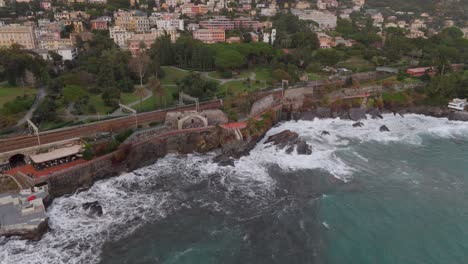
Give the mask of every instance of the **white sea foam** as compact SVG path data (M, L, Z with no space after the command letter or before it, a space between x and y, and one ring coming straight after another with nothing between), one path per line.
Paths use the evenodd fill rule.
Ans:
M48 211L52 231L46 234L41 241L34 243L13 239L0 246L0 264L21 263L25 264L48 263L97 263L104 242L111 239L117 239L128 234L148 221L152 221L170 214L174 203L170 191L156 190L151 189L158 181L158 175L176 172L172 177L181 177L186 182L196 183L208 175L215 173L222 175L221 184L225 184L228 191L240 187L245 196L256 198L261 196L275 185L275 181L268 174L269 165L275 164L284 170L313 169L322 169L342 179L346 179L352 176L353 168L336 155L337 150L348 148L352 145L370 141L375 141L383 143L400 142L417 145L422 144L424 135L446 138L468 138L468 123L451 121L435 118L416 115L397 116L384 114L384 120L364 120L364 127L352 128L354 122L347 120L329 119L309 121L285 122L270 130L266 137L288 129L296 132L313 147L312 155L287 154L282 150L278 150L272 145L261 142L252 150L250 155L235 162L235 167L221 167L211 161L212 156L189 155L185 157L170 155L151 166L126 174L96 183L87 191L67 197L56 199ZM99 201L105 211L102 218L91 217L82 208L83 202ZM380 132L379 127L385 124L391 132ZM331 135L320 135L325 129ZM216 201L209 205L216 207ZM358 156L362 161L367 158Z

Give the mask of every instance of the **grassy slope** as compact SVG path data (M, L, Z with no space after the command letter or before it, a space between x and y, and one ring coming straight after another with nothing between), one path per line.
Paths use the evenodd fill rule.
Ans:
M21 96L25 93L31 95L35 95L37 92L37 90L32 88L25 88L23 91L23 88L19 87L0 87L0 107L1 107L7 102L14 100L17 96Z
M164 84L175 84L177 80L179 80L188 75L190 73L187 71L183 71L185 70L178 69L171 67L166 66L162 66L163 71L164 69L165 76L161 79L161 83Z

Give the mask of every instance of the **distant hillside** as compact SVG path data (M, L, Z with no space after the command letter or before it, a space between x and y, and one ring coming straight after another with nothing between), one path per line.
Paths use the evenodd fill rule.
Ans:
M367 0L365 5L369 8L376 8L381 9L387 7L395 11L410 11L419 13L426 12L436 16L443 17L451 17L459 21L462 25L468 18L468 0Z
M436 10L436 6L439 1L429 0L367 0L366 3L367 7L372 8L381 8L388 7L396 11L403 11L424 12L432 12Z

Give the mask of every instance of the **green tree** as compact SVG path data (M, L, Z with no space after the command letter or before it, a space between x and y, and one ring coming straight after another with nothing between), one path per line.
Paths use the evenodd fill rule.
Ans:
M212 81L208 81L202 78L200 74L193 72L183 78L177 83L179 90L185 93L198 98L203 99L209 99L213 97L217 93L218 89L218 83Z
M235 50L229 49L218 49L216 53L215 62L216 67L220 70L230 70L242 67L245 63L244 58L241 53Z

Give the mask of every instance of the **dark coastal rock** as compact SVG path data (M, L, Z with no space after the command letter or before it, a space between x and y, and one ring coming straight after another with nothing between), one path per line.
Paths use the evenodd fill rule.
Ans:
M302 120L313 121L317 116L315 111L306 111L308 112L303 112L301 115L300 119Z
M290 144L294 142L299 138L298 134L289 130L285 130L277 134L271 136L266 140L265 144L267 144L271 142L275 145L281 148L283 148Z
M312 150L310 146L304 141L301 141L297 143L297 147L296 150L299 155L310 155L312 154Z
M311 147L303 140L299 138L298 134L289 130L286 130L271 136L266 140L265 144L272 143L279 149L283 149L286 148L286 153L291 154L295 148L299 155L311 155L312 151Z
M352 125L354 127L361 127L365 125L361 122L357 122Z
M250 151L254 148L257 143L261 138L255 138L257 139L252 139L248 142L240 141L235 142L231 145L227 145L223 150L223 152L219 155L213 158L213 161L217 163L222 166L234 166L234 160L241 158L241 157L249 155Z
M388 127L386 125L382 125L379 129L380 132L389 132L390 131Z
M98 201L93 201L95 202L91 202L83 203L82 205L83 209L88 210L91 215L94 215L100 217L103 215L103 209L101 205L100 205Z
M343 120L347 120L350 119L349 112L347 111L341 111L337 112L333 112L332 114L332 118L339 118Z
M368 109L367 113L371 116L372 119L383 119L383 117L380 112L380 110L375 108L370 108L372 109Z
M366 113L364 109L358 108L351 108L349 111L349 118L354 121L358 121L360 120L367 119Z
M468 112L457 111L455 112L450 112L448 116L449 121L450 120L461 121L468 121Z
M419 114L428 116L439 117L449 117L450 113L450 110L446 107L425 106L412 106L408 107L404 107L393 110L393 112L395 111L399 114L411 113L415 114Z
M223 166L223 167L230 166L234 167L234 159L230 157L227 158L218 162L218 165Z
M331 118L332 116L331 109L328 107L317 107L316 112L316 116L319 118Z
M321 132L322 137L324 135L330 135L330 132L324 130L324 131Z

